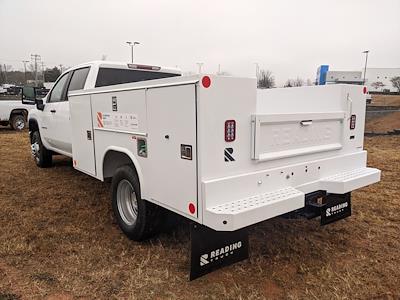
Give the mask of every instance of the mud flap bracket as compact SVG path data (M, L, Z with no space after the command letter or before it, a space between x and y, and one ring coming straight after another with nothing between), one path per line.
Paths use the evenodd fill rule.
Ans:
M205 226L193 223L190 230L191 242L191 258L190 275L189 279L193 280L222 267L227 266L248 258L249 254L248 251L249 245L247 228L229 232L225 231L216 231Z

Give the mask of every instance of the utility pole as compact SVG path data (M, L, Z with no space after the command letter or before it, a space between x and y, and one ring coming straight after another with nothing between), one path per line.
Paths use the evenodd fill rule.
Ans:
M34 60L35 76L35 86L37 86L38 76L37 70L38 66L38 62L41 60L41 56L37 54L31 54L31 60Z
M30 62L28 61L24 60L22 61L24 65L24 80L26 86L27 83L26 68L26 63Z
M362 53L366 54L365 61L364 72L363 81L363 85L365 85L366 74L366 70L367 66L368 56L369 50L365 50L367 51L363 51Z
M4 69L5 79L5 83L8 83L7 74L7 67L5 63L4 65Z
M42 74L43 84L45 81L45 74L44 63L42 60L41 64Z
M204 63L199 63L201 62L195 64L199 65L198 66L198 74L202 74L202 65L203 67Z

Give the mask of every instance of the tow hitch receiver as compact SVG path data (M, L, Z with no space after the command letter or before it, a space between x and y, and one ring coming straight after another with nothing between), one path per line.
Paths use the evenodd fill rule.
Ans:
M351 196L350 192L345 194L327 194L326 199L325 205L321 207L321 225L325 225L347 217L351 215Z
M248 258L248 247L249 243L248 238L248 233L246 228L230 232L224 231L216 231L204 226L197 224L191 224L191 257L190 280L193 280L217 269L240 261Z
M306 202L305 209L301 213L301 215L309 219L311 219L320 216L321 218L321 225L325 225L339 220L347 217L351 215L351 193L341 194L326 194L326 192L320 191L306 195Z

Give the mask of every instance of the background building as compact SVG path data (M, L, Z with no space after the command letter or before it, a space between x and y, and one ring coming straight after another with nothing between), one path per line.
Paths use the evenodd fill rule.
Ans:
M367 68L366 75L366 85L368 86L368 90L372 92L397 92L397 89L393 87L392 82L389 80L394 77L400 76L400 68Z
M365 80L365 84L370 92L383 92L387 93L392 92L397 92L397 89L393 87L392 82L389 80L394 77L400 76L400 68L367 68L366 73ZM319 85L340 83L353 84L357 84L361 85L364 84L364 77L362 71L329 71L329 65L322 65L318 67L317 73L316 84Z
M339 83L354 84L359 84L359 85L363 84L362 72L360 71L328 71L326 75L326 84L335 84Z

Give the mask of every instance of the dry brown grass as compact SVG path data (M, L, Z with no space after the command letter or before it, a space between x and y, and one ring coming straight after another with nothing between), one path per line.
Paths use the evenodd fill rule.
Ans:
M111 212L108 184L100 182L73 169L69 160L62 157L57 158L54 167L49 169L38 169L30 158L27 132L16 133L7 129L0 129L0 170L2 170L0 182L0 299L28 299L33 298L64 299L81 298L86 299L101 298L162 299L166 298L193 299L245 299L249 298L316 299L400 299L400 182L400 137L378 137L366 139L366 146L369 151L369 164L383 170L382 182L355 192L353 199L353 217L320 228L318 220L309 221L300 219L292 220L276 218L252 227L250 231L250 259L215 272L192 282L187 281L189 258L189 237L187 228L182 225L147 242L139 243L128 240L117 227Z
M367 131L379 133L385 133L389 131L393 131L395 129L400 129L400 111L396 111L398 112L393 112L382 116L373 118L367 121L366 120L365 129Z
M372 105L385 106L400 106L400 95L378 95L374 94L373 96L372 94Z

